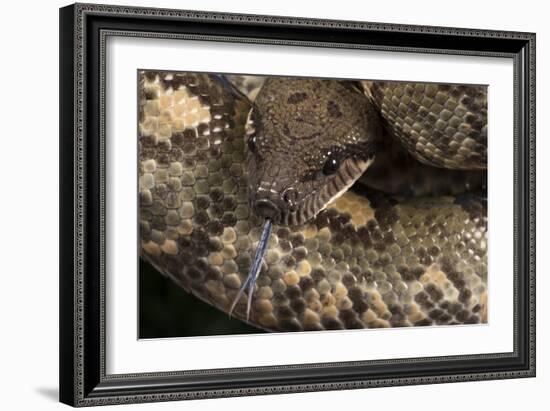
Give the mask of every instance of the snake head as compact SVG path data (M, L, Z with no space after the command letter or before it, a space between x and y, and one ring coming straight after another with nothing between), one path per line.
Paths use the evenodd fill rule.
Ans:
M313 218L333 200L346 191L364 172L373 161L375 143L381 132L378 116L363 93L350 82L331 80L287 78L269 78L262 87L249 114L246 129L247 162L249 198L252 209L261 217L268 218L277 224L300 225Z

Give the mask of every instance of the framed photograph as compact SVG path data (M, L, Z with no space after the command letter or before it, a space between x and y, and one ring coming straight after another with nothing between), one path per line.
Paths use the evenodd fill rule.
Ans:
M535 34L527 33L80 4L60 9L60 156L61 162L60 401L79 406L528 377L535 376Z

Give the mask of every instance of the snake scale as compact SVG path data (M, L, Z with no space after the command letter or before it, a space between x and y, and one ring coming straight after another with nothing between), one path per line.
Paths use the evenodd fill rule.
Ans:
M485 185L487 117L486 94L484 87L396 82L352 82L328 80L271 78L251 91L242 77L230 84L227 77L198 73L142 71L139 76L139 224L141 256L182 288L219 309L228 312L248 273L266 216L275 221L252 297L249 323L270 331L299 331L486 323L487 319L487 207ZM239 299L232 314L246 322L248 296Z

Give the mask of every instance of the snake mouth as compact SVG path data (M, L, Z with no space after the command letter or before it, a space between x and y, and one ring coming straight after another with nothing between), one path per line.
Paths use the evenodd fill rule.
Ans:
M254 208L257 214L262 217L266 219L270 219L272 221L278 221L281 215L281 211L279 207L272 201L268 199L260 199L254 202Z

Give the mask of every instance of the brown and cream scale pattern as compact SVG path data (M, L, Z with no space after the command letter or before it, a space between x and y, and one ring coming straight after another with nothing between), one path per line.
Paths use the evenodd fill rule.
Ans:
M371 96L385 121L386 126L417 159L425 164L452 169L465 170L486 169L487 163L487 93L486 86L476 85L419 83L382 81L364 81L363 85L367 94Z
M348 192L330 205L309 224L299 227L274 227L254 295L250 320L252 324L273 331L296 331L478 323L487 321L486 202L473 196L460 201L453 197L405 200L369 193L368 197ZM140 75L139 151L140 235L142 256L184 289L224 311L228 310L248 272L254 250L260 236L262 222L249 210L245 169L244 126L249 106L207 74L152 72L147 71ZM246 316L246 295L236 307L234 314L243 320Z

